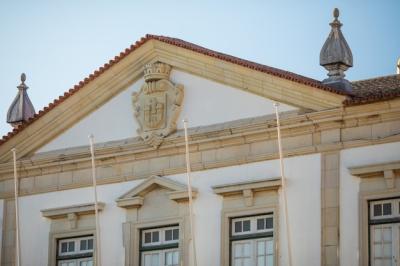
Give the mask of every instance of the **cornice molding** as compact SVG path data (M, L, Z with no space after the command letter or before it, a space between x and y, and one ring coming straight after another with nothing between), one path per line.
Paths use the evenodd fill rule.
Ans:
M67 218L72 214L75 215L94 214L95 212L95 204L93 203L89 203L87 204L83 204L67 206L55 208L41 210L42 216L48 218L52 219ZM104 209L105 203L99 202L98 203L98 210L101 211Z

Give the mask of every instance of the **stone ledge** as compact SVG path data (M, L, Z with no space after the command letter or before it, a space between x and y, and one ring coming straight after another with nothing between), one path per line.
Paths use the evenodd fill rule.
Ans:
M93 203L86 203L88 204L83 204L67 206L63 207L53 208L41 210L42 216L47 218L54 219L64 218L68 218L68 215L72 214L79 215L90 214L94 214L95 212L95 204ZM99 202L98 203L98 210L101 211L104 209L105 203Z
M211 188L213 188L214 193L224 196L239 194L243 194L246 196L250 195L250 191L255 192L259 191L274 190L278 190L281 185L281 177L278 178L266 179L247 182L234 183L215 186Z

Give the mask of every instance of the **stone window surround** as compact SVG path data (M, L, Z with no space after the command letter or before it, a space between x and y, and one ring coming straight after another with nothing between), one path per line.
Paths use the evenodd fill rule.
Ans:
M140 184L121 196L116 201L118 207L125 208L127 211L127 218L125 223L123 223L123 239L125 251L125 265L130 266L140 266L140 246L141 230L145 229L170 226L176 224L179 228L179 238L178 249L180 256L180 261L185 265L189 258L188 250L187 249L189 242L189 234L190 236L188 213L170 217L159 217L143 220L133 220L128 213L130 211L137 214L140 208L145 207L145 195L157 186L171 190L166 192L168 199L181 204L186 204L188 201L188 194L186 185L180 184L180 183L161 176L151 176L150 178L146 179ZM197 188L192 188L193 192L193 199L195 199L197 192Z
M386 199L387 198L391 198L400 197L400 188L396 187L396 177L400 177L400 161L379 164L367 165L359 167L352 167L348 169L351 175L361 178L361 182L366 181L370 178L380 178L384 179L385 188L378 188L371 191L362 191L360 183L359 202L359 264L360 266L369 264L369 223L368 225L369 217L369 201Z
M57 252L58 250L57 243L58 239L65 238L70 238L91 235L95 238L96 234L96 228L94 227L77 228L77 222L80 215L95 215L95 203L88 203L86 204L82 204L41 210L42 216L51 219L53 224L56 220L63 219L67 219L69 227L62 230L50 231L49 236L48 261L48 265L51 266L56 265ZM101 202L98 202L98 208L101 212L104 208L105 204ZM94 265L96 265L95 259L96 257L95 253L96 249L95 248L93 255Z
M221 266L229 266L231 253L230 248L230 223L232 218L244 216L250 216L269 213L273 213L274 243L274 265L278 265L279 228L279 206L276 204L269 204L254 206L254 198L257 197L256 192L267 191L272 191L276 192L276 195L268 195L268 197L276 197L278 201L279 199L278 191L281 186L281 178L274 178L272 179L268 179L245 182L227 184L225 185L213 186L214 193L218 194L224 197L224 199L234 196L235 197L243 197L243 205L233 209L223 207L221 215L221 251L220 256Z

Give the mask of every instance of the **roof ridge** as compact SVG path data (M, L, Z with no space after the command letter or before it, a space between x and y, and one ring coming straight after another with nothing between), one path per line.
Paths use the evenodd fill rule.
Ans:
M149 40L157 40L169 44L196 52L245 67L282 78L323 90L343 95L347 95L346 93L342 92L323 84L319 81L287 71L254 62L205 48L201 46L179 39L160 35L146 34L145 37L140 38L140 39L103 65L94 71L67 91L62 95L55 99L27 121L23 123L9 132L0 139L0 146L11 138L17 134L61 103L74 94L79 90L102 74L104 72L120 61L132 52Z

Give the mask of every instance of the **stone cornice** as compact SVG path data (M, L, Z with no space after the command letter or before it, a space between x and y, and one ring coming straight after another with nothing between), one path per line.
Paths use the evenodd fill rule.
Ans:
M389 172L395 172L399 171L400 173L400 161L396 161L394 162L385 163L379 164L375 164L349 168L349 171L351 175L357 176L361 178L376 177L384 177L390 175Z
M336 151L342 149L400 141L400 100L387 101L367 105L342 108L310 113L298 114L291 112L282 114L282 129L284 156L295 156L323 152ZM190 147L192 159L192 171L198 171L274 159L278 158L276 143L276 133L275 120L273 116L266 116L236 121L217 125L189 129ZM184 154L185 150L183 132L179 131L167 138L163 144L157 149L145 145L137 138L129 140L102 144L96 146L96 152L98 179L98 184L106 184L131 180L147 178L152 175L162 175L166 176L185 172ZM35 155L29 159L17 161L20 180L20 195L25 195L91 186L90 171L90 155L88 147L80 147L61 151L57 151ZM0 198L13 197L13 169L11 163L0 164ZM129 167L129 171L121 170L121 167Z
M324 111L302 114L291 112L282 115L281 120L282 137L284 138L333 129L343 129L400 119L400 100L397 100L397 105L391 107L385 102L376 103L371 106L357 106L344 109L340 108ZM196 151L237 145L272 139L276 139L276 123L273 115L240 120L216 125L189 129L191 151ZM184 153L184 138L182 130L165 139L163 144L158 150L146 145L138 137L127 141L117 141L96 145L96 159L100 161L98 165L128 161L154 158ZM28 172L40 169L38 173L51 172L50 168L56 168L60 171L70 165L81 165L83 169L90 165L90 152L88 146L44 153L32 156L31 158L18 160L20 176L25 176ZM347 144L342 140L339 146L333 147L340 143L321 143L310 152L316 152L332 148L336 150L347 146L358 146L353 142ZM6 176L12 174L13 167L12 162L0 164L0 180ZM358 140L360 146L366 145L362 141ZM46 168L50 171L42 171Z
M252 194L253 192L269 190L278 190L281 185L281 178L274 178L272 179L267 179L236 183L214 186L213 189L214 193L224 196L234 195L238 194L242 194L246 196L248 194ZM248 192L251 191L251 193Z
M93 203L89 203L87 204L83 204L67 206L56 208L41 210L42 216L47 218L54 219L64 218L68 218L69 215L74 214L72 215L77 215L94 214L95 212L95 204ZM101 202L98 202L98 210L100 211L104 209L105 204Z

